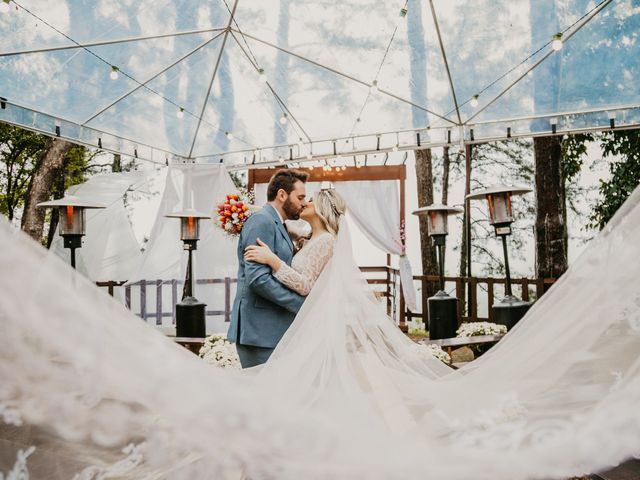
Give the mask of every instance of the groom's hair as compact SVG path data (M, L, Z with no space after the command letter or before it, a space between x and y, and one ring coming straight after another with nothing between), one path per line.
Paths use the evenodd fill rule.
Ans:
M267 189L267 201L271 201L275 200L278 190L283 189L288 195L293 190L296 182L300 181L306 183L308 177L307 173L292 169L283 169L277 171L270 179Z

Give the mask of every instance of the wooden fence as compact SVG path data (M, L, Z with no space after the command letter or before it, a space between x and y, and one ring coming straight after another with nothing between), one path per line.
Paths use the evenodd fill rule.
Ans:
M124 281L97 282L98 286L107 288L109 293L113 296L115 287L125 288L125 305L131 309L131 299L134 294L139 296L139 311L135 313L146 321L151 318L155 320L156 325L162 325L162 318L172 317L172 324L175 324L175 305L182 297L180 289L185 282L176 280L144 280L126 286ZM492 306L497 296L495 286L505 284L504 278L452 277L445 277L446 290L459 301L459 314L458 323L476 321L492 321ZM427 302L428 295L419 294L418 299L421 312L412 312L405 307L400 285L399 271L389 266L359 267L379 299L386 302L387 313L401 328L405 328L405 321L417 318L423 320L428 309ZM526 301L538 299L554 283L555 278L535 279L520 278L512 280L514 293ZM206 310L206 316L224 316L225 322L229 322L232 305L232 284L238 283L235 278L226 277L217 279L198 279L196 285L224 285L224 306L220 305L219 310ZM420 293L429 292L430 288L436 288L438 284L438 276L414 276L414 281L420 284ZM480 295L484 295L483 305L487 306L487 317L481 317L478 313ZM171 300L170 305L163 304L163 296L164 288L171 288ZM148 305L147 294L151 289L155 289L155 306Z
M175 322L175 305L181 300L184 281L174 280L144 280L126 285L126 281L112 281L96 282L97 286L105 288L112 297L116 288L124 288L124 298L126 307L131 309L132 303L132 296L138 296L139 302L139 310L134 313L146 321L150 319L155 319L155 325L162 325L163 318L171 317L173 325ZM397 270L385 266L379 267L361 267L361 271L365 274L368 282L378 297L386 300L387 313L398 322L399 304L398 294L399 274ZM220 305L220 310L206 310L206 316L224 316L225 323L230 321L233 298L232 293L232 284L236 284L238 279L228 277L215 279L198 279L195 285L224 285L224 306ZM170 288L171 294L171 303L163 302L165 288ZM155 305L149 305L147 297L151 290L155 290Z
M445 277L445 290L458 299L458 324L464 322L493 321L492 306L497 298L495 286L505 284L505 278L453 277ZM540 278L536 279L518 278L511 280L514 293L525 301L531 301L541 297L556 280L552 278ZM439 276L414 276L414 282L420 282L422 292L434 291L439 284ZM418 318L424 320L425 312L428 312L428 294L423 294L421 298L421 312L412 312L407 310L406 315L407 319ZM485 297L487 309L487 317L479 317L478 310L479 300L481 293ZM453 291L448 287L454 286Z

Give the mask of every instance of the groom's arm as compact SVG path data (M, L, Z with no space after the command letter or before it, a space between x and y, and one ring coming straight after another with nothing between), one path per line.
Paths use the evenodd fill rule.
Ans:
M296 314L304 301L304 297L294 292L275 279L269 266L249 261L245 261L245 274L249 287L258 295ZM255 216L252 222L247 222L243 235L243 243L242 247L245 248L249 245L256 245L258 237L275 253L275 241L276 233L275 224L272 219L260 216Z

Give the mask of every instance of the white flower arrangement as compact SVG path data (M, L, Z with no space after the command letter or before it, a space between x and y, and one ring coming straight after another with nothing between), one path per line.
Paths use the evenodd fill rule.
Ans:
M239 358L234 344L228 341L224 334L213 334L205 339L204 343L199 352L199 356L205 360L209 364L222 368L241 369Z
M495 335L506 334L507 330L506 326L488 322L470 322L466 323L462 323L459 329L456 331L457 337L467 337L485 335Z
M450 355L443 350L438 346L434 344L415 343L412 347L413 351L420 356L423 357L427 355L431 357L434 357L444 363L449 364L451 363Z

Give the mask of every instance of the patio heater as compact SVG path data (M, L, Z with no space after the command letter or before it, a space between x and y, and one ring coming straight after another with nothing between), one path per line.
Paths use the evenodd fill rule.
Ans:
M184 288L181 302L176 305L176 337L189 337L202 338L206 336L205 320L206 316L205 308L206 304L199 302L193 295L192 252L197 249L197 242L199 239L199 219L211 219L210 215L198 212L192 209L188 209L181 212L175 212L165 216L169 218L179 218L181 238L184 244L183 248L188 251L188 261Z
M82 238L86 233L86 209L97 209L106 208L104 205L79 199L70 195L60 199L38 203L36 207L45 208L58 208L59 216L59 233L63 238L63 246L70 249L70 255L71 265L75 270L76 266L75 250L82 247Z
M490 224L494 226L496 235L502 238L505 267L505 297L492 306L494 323L503 324L509 329L515 325L525 314L531 306L530 302L523 301L513 295L512 290L508 257L507 236L511 234L511 224L514 220L512 210L511 197L531 192L531 188L497 185L467 195L467 199L486 199L488 203L490 219Z
M427 216L428 224L428 233L437 251L439 270L439 291L427 300L428 308L428 327L430 339L439 339L455 337L458 326L458 303L457 299L448 295L444 288L444 255L446 239L448 232L448 216L463 213L462 209L439 204L433 204L426 207L421 207L412 213L418 216Z

